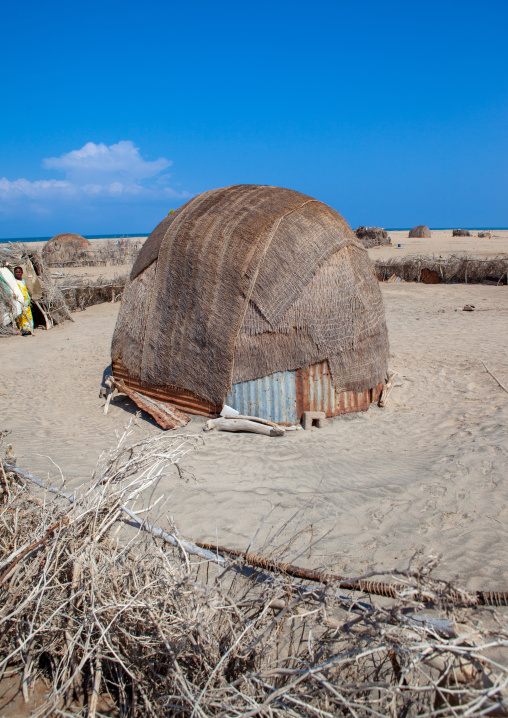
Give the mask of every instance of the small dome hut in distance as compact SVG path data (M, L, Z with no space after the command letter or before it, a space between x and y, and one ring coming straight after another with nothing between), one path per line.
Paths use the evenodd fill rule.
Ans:
M431 238L431 232L428 226L424 225L420 225L413 228L409 231L408 238Z
M42 251L43 257L46 264L55 266L75 263L79 258L80 254L91 249L91 243L84 237L78 234L66 233L62 233L51 238L44 246Z
M243 413L286 424L296 423L305 411L323 411L329 416L365 409L378 398L387 373L388 343L383 304L378 282L366 252L343 217L327 205L295 191L270 186L240 185L204 192L164 219L153 231L141 249L126 286L112 341L113 376L134 390L188 412L212 416L219 413L225 403Z

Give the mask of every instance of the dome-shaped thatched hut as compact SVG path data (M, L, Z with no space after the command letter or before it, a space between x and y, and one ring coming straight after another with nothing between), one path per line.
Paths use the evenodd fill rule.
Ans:
M113 375L132 388L191 412L214 416L226 402L243 413L294 424L306 410L325 411L328 416L365 409L378 397L387 372L388 342L381 292L367 253L341 215L323 203L294 191L269 186L241 185L204 192L164 219L146 240L133 267L123 298L112 342Z
M91 249L91 243L81 235L69 233L62 233L51 238L44 246L42 251L44 261L50 266L72 264L83 256L83 253Z
M413 228L409 231L408 238L431 238L431 232L428 226L420 225Z

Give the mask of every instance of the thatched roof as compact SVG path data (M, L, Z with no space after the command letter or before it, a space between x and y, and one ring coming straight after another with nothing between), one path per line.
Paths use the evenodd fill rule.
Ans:
M45 321L46 328L50 328L54 324L59 324L70 317L69 310L65 302L64 296L60 290L53 282L51 275L43 258L39 252L31 246L20 243L11 243L0 246L0 267L8 267L12 272L17 265L21 266L23 270L23 276L32 301L32 313L36 322ZM0 294L0 304L8 308L10 298L5 293L5 286ZM8 333L8 329L4 329L3 334Z
M376 246L387 245L390 243L390 238L384 228L376 227L369 227L359 226L355 232L356 236L361 242L364 247L369 248Z
M471 236L469 230L459 229L454 229L452 233L453 238L457 236L461 237L467 237Z
M121 361L131 376L148 383L185 389L219 406L232 384L328 360L335 387L339 390L362 391L376 386L386 376L388 347L381 292L366 252L343 217L325 204L298 192L270 186L240 185L204 192L164 219L149 236L139 254L126 287L112 343L112 360Z
M431 238L431 232L428 226L424 225L420 225L413 228L409 231L408 238Z
M51 264L71 261L76 258L78 254L91 249L91 243L81 235L69 233L64 233L53 236L44 246L42 252L44 260Z

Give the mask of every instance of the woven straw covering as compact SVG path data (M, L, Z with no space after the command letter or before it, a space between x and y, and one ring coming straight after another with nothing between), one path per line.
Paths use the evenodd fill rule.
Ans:
M380 289L367 254L344 219L327 205L295 191L268 186L240 185L210 191L198 196L164 219L147 239L134 266L123 299L112 343L112 359L122 363L131 376L145 382L188 390L220 406L231 384L297 368L328 360L336 390L361 391L372 388L386 377L388 344Z
M90 242L81 235L69 233L62 233L51 238L44 246L42 251L43 257L46 262L63 262L72 260L79 252L85 251L91 248Z
M431 238L431 232L428 226L424 225L420 225L411 229L408 234L408 238Z

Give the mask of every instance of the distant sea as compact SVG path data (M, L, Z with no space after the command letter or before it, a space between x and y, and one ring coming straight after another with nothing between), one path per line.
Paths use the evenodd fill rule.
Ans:
M460 228L462 229L474 231L504 231L508 230L508 227L494 227L490 226L486 227L477 226L471 227L465 227L461 226ZM409 231L413 227L394 227L390 228L386 227L386 231ZM452 229L459 228L460 227L428 227L432 231L444 231Z
M82 235L87 239L117 239L133 237L147 237L149 233L141 232L140 233L128 234L118 234L110 235L106 234L92 235ZM33 242L48 241L52 237L25 237L21 238L8 238L0 239L0 243L17 242L24 242L22 243Z
M139 232L140 233L126 234L119 234L109 235L105 234L91 235L83 235L87 239L117 239L133 237L147 237L149 233ZM24 237L22 238L0 238L0 244L11 242L33 242L48 241L52 237ZM503 231L508 230L508 227L460 227L463 229L479 231ZM396 227L388 228L387 226L386 231L409 231L412 227ZM431 227L430 230L440 231L452 229L451 227Z

